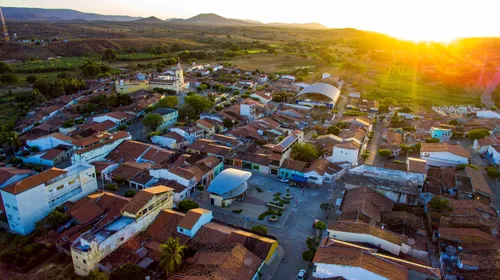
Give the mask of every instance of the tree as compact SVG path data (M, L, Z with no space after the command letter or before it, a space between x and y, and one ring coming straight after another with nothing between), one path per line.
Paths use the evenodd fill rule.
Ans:
M120 280L124 279L137 280L144 280L148 273L146 270L133 263L126 263L117 269L113 271L110 275L110 280Z
M490 135L489 131L486 129L472 129L468 134L468 138L472 140L485 138L486 137Z
M424 141L427 143L439 143L440 141L440 139L436 138L428 138Z
M257 225L252 227L252 232L262 235L266 236L268 231L266 227L261 225Z
M500 172L497 168L493 167L487 167L486 169L488 176L493 177L491 178L496 178L500 177Z
M328 134L338 135L340 134L341 130L339 127L335 126L329 126L327 130Z
M198 116L202 113L209 110L213 105L214 103L209 99L203 97L199 95L192 95L190 96L186 96L185 99L185 103L192 108L196 115L197 116Z
M117 54L114 50L107 48L109 49L106 49L102 57L102 60L106 60L108 61L115 60L117 58Z
M167 96L163 98L156 104L157 109L158 108L176 108L178 104L178 100L177 96Z
M102 272L97 269L96 270L90 271L89 275L86 278L86 280L107 280L109 279L106 273Z
M19 78L16 75L12 74L4 74L0 77L0 81L3 83L8 84L14 84L19 82Z
M160 114L154 113L149 113L144 117L142 121L143 125L150 129L150 130L155 131L163 122L164 121L162 116Z
M314 228L318 230L319 232L319 236L321 239L323 231L327 228L327 227L326 223L322 221L319 221L314 224Z
M319 158L319 152L317 148L309 143L296 143L292 148L291 155L294 160L297 160L305 162L311 162Z
M181 245L178 237L169 237L166 244L160 244L159 248L161 252L160 261L160 267L164 270L167 277L173 273L179 270L182 263L183 256L184 254L184 250L188 247L185 245Z
M186 212L192 209L199 208L199 204L191 200L185 199L187 200L182 200L178 205L179 210Z
M229 129L233 127L233 121L227 118L225 118L224 117L223 122L224 127Z
M4 62L0 62L0 74L8 73L12 72L12 70L8 64Z
M440 210L452 210L452 208L448 199L438 196L434 196L429 202L429 206L433 209Z
M28 76L27 75L26 80L27 82L32 84L36 82L37 81L37 77L32 75Z
M406 153L411 152L412 148L411 146L403 144L401 144L400 147L402 150L402 151Z
M382 157L386 158L392 155L392 152L390 150L386 149L381 149L378 151L378 155Z
M46 221L49 226L53 229L57 229L60 225L62 225L68 221L69 220L69 216L64 213L59 211L59 209L55 209L47 216Z
M311 236L307 238L305 243L306 243L307 248L311 251L316 251L319 245L319 238L315 236Z

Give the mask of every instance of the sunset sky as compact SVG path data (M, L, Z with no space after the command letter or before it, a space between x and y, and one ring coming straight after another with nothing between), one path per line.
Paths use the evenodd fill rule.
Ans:
M351 0L347 1L329 0L288 1L276 0L231 1L225 0L183 0L179 1L167 0L64 0L0 0L0 6L12 7L65 8L88 12L111 15L154 16L164 19L169 18L187 18L202 13L215 13L225 17L243 19L251 19L266 22L284 22L291 23L318 22L332 28L339 28L350 27L358 29L376 31L401 38L413 40L428 40L449 41L458 37L489 36L500 36L500 30L498 20L498 12L500 8L500 0Z

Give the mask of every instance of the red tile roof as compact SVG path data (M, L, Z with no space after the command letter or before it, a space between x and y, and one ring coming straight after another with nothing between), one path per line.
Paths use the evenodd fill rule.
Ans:
M19 181L9 185L2 189L2 190L10 193L16 195L35 187L45 183L48 181L56 178L67 173L67 171L57 168L53 168L35 175L31 176Z
M156 195L170 191L173 191L173 189L163 186L157 186L140 190L121 210L130 214L135 215Z

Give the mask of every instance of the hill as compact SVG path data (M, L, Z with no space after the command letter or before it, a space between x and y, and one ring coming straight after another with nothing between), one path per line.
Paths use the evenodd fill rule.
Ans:
M327 29L327 27L319 23L318 23L312 22L314 23L301 23L303 24L295 23L270 23L266 24L267 26L282 27L300 28L317 29Z
M142 18L134 21L134 22L139 23L146 23L151 24L160 23L164 23L164 21L156 17L152 16L147 18Z
M4 16L7 20L18 20L41 21L60 21L75 20L98 21L132 21L140 19L140 17L134 17L118 15L105 15L90 13L79 12L79 11L68 9L52 9L32 8L10 7L2 7L2 9Z
M200 14L190 18L186 19L175 19L168 22L174 24L197 25L202 25L200 24L206 25L229 26L245 26L254 25L254 24L246 21L233 19L229 19L212 13L206 14Z

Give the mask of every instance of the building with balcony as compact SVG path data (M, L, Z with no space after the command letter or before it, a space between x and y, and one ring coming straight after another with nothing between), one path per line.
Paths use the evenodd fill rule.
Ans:
M53 168L41 173L31 176L9 185L0 190L8 219L10 229L13 231L23 235L31 233L35 228L35 224L46 216L58 206L67 201L75 201L97 190L97 185L96 174L94 166L87 164L79 164L63 169Z
M71 246L71 252L75 273L80 276L87 276L91 270L99 269L99 262L127 241L146 229L156 218L161 211L165 209L171 209L173 205L172 189L164 186L159 186L141 190L121 209L121 215L103 227L92 229L81 237L79 241Z

